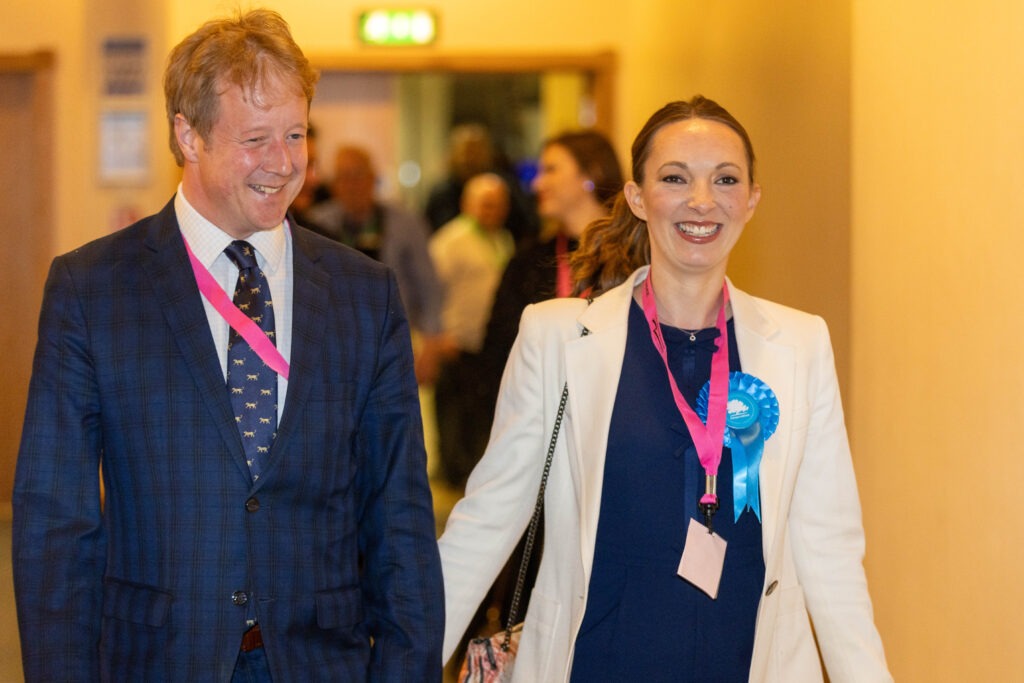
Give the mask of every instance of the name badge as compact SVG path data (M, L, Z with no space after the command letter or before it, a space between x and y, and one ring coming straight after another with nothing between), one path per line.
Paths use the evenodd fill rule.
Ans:
M713 533L694 519L690 518L684 549L677 571L678 575L694 585L712 598L716 599L723 570L727 543L723 538Z

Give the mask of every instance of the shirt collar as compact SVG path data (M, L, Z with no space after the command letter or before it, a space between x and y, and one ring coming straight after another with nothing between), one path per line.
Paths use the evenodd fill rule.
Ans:
M204 217L187 201L182 186L180 182L173 203L182 235L195 255L204 266L211 268L216 260L223 254L225 248L235 239ZM287 249L287 236L283 223L270 230L259 231L250 236L247 240L256 249L258 262L263 269L269 273L273 273L282 265Z

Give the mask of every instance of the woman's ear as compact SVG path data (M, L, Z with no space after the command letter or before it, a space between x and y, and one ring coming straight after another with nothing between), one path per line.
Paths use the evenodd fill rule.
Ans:
M761 198L761 188L759 184L754 183L751 189L750 195L748 199L747 218L747 222L752 218Z
M180 150L186 161L193 162L198 162L198 145L201 144L199 136L197 132L188 122L182 114L179 113L175 115L174 124L175 136Z
M643 201L641 189L634 181L630 180L624 185L623 190L624 196L633 214L639 219L645 221L647 220L646 213L643 205Z

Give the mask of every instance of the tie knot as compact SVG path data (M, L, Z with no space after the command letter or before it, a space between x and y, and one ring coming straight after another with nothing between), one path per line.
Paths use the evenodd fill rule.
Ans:
M227 246L224 251L240 270L252 269L257 267L256 254L255 250L251 244L245 241L237 240Z

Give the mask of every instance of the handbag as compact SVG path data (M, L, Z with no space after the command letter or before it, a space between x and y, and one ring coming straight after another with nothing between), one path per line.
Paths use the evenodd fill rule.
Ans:
M529 564L542 512L544 495L568 395L567 382L563 389L554 425L532 518L529 525L523 555L520 564L506 627L490 637L479 637L471 639L467 647L466 657L458 676L458 683L510 683L523 625L516 622Z

